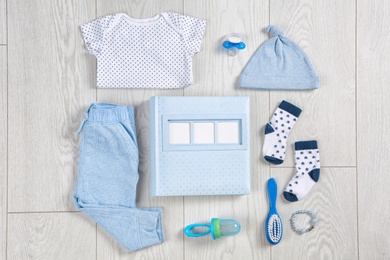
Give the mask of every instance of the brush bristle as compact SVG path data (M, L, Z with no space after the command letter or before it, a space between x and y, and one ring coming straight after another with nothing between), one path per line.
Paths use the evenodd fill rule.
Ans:
M281 239L282 231L281 221L278 215L274 214L269 218L268 223L268 236L272 242L277 243Z

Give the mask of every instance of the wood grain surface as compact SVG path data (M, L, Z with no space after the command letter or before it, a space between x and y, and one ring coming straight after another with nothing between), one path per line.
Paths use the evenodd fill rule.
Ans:
M4 44L4 46L7 42L7 23L6 4L6 0L0 0L0 44Z
M320 179L307 196L300 201L292 203L285 200L282 195L284 188L295 174L295 168L273 168L270 175L277 180L279 197L278 195L277 207L282 219L284 231L282 241L278 245L271 248L271 259L358 259L357 223L356 168L322 168L320 174ZM291 228L289 222L292 213L303 208L317 213L318 223L312 231L303 235L295 233ZM296 227L309 227L310 218L300 215L296 219Z
M8 251L7 260L34 259L50 259L89 260L96 259L96 225L90 222L84 214L80 213L21 213L16 214L9 214L9 222L8 220L9 229L13 231L8 233Z
M257 0L230 1L148 0L72 0L68 1L52 0L0 0L0 113L0 259L7 259L237 259L390 259L389 193L390 181L388 156L390 147L388 109L390 78L389 74L390 4L384 0L363 1ZM156 95L167 96L250 96L251 109L251 194L246 196L152 197L149 191L149 98ZM115 103L134 106L140 157L137 207L162 207L166 242L129 254L103 230L84 214L75 211L72 198L77 172L80 137L75 134L90 103L95 101ZM138 89L96 89L96 59L87 52L79 29L80 25L107 14L123 12L134 18L150 17L163 11L172 11L208 20L200 53L193 57L194 84L184 89L168 90ZM263 29L270 24L281 27L287 37L297 43L307 54L320 78L320 89L313 91L262 91L238 88L238 77L257 48L270 37ZM318 139L322 165L320 181L306 198L299 202L289 204L279 195L278 206L284 225L283 241L278 245L270 247L266 241L263 229L269 206L266 191L266 181L272 176L278 180L280 194L294 173L293 144L297 140ZM283 98L304 109L288 140L286 162L280 166L272 167L262 159L264 125ZM183 235L183 228L190 223L207 223L214 217L237 219L242 224L241 232L236 236L213 241L210 237L191 239ZM290 213L299 209L309 209L318 213L319 223L313 231L304 235L295 234L289 226ZM220 46L224 35L232 32L243 33L248 48L235 57L229 57ZM303 225L307 218L301 218L298 224Z
M78 26L84 22L94 18L94 6L92 1L46 1L34 0L26 2L21 0L9 1L9 38L8 55L9 59L8 68L9 89L8 94L9 118L9 152L8 156L9 170L12 176L8 181L9 199L8 203L10 212L41 211L61 211L74 209L72 197L73 188L76 178L76 170L78 154L78 138L75 134L82 120L82 115L91 101L96 99L96 90L91 83L95 78L94 63L87 55ZM35 14L30 14L33 9Z
M388 106L390 95L390 77L389 73L390 59L390 47L388 43L390 36L390 3L386 1L372 1L368 3L364 1L358 1L357 38L357 94L358 115L357 128L358 136L357 143L358 155L357 159L359 211L358 219L359 231L359 255L361 259L390 259L390 253L390 205L389 201L390 187L390 180L389 171L390 163L388 158L390 153L390 140L388 132L390 128L390 114Z
M6 230L7 218L7 51L6 47L1 46L0 49L0 115L0 235L0 257L4 260L6 257L6 236L7 228Z
M322 140L320 149L322 154L326 154L321 161L321 166L356 166L356 142L355 87L355 0L337 1L338 0L325 1L296 0L290 1L276 0L271 2L271 11L270 23L284 29L285 36L299 45L308 56L320 78L320 86L318 90L312 91L275 91L271 93L270 102L271 110L275 109L282 99L286 99L300 107L303 111L292 131L289 138L289 143L292 144L296 141L312 139ZM293 148L289 145L290 152L286 155L286 162L282 166L293 166L292 152Z

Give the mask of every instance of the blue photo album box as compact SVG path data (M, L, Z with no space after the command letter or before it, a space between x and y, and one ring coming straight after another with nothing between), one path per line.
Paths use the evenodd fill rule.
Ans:
M250 193L250 130L249 97L174 97L156 96L150 98L150 191L152 196L180 196L203 195L234 195Z

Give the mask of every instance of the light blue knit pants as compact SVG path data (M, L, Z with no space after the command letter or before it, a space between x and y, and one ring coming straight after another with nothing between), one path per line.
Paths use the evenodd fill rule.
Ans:
M86 118L79 131L83 130L83 134L80 147L78 178L74 196L76 207L90 217L110 234L124 247L129 251L133 251L164 242L161 220L161 208L146 208L142 209L136 208L136 188L138 180L138 167L139 159L133 107L129 107L103 103L92 103L86 114Z

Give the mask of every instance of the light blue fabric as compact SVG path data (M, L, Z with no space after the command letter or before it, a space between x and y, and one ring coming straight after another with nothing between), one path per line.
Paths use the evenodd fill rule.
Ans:
M307 56L299 46L284 36L282 30L274 26L268 26L266 30L271 33L272 37L261 45L252 57L240 77L240 86L244 88L251 88L269 90L296 90L315 89L319 87L319 79L314 70Z
M210 195L228 195L249 194L251 189L250 136L250 102L249 97L241 96L222 97L212 96L207 97L185 96L157 96L150 98L150 163L150 190L152 196L187 196ZM179 144L171 141L173 123L180 123L188 128L183 132L187 134L188 140ZM196 126L202 126L198 123L207 123L212 126L212 130L204 134L211 136L213 140L203 143L197 139L202 130ZM229 134L233 138L229 140L223 138ZM226 123L232 123L229 127Z
M92 103L86 114L86 118L80 129L83 133L80 148L80 154L78 178L74 196L76 207L90 217L110 234L125 248L129 251L134 251L163 242L164 240L162 228L162 213L160 208L152 208L142 209L136 208L136 188L139 177L138 172L139 159L133 107L129 107L103 103Z

